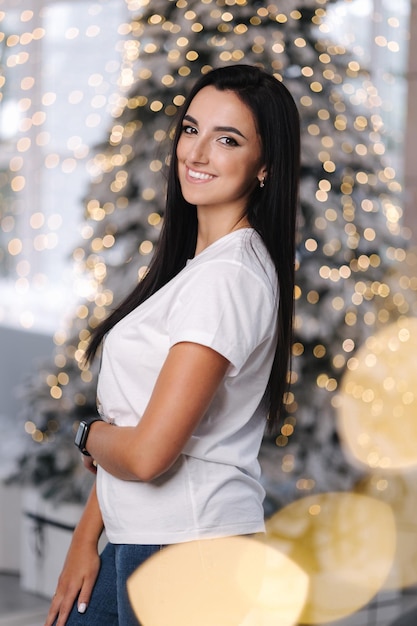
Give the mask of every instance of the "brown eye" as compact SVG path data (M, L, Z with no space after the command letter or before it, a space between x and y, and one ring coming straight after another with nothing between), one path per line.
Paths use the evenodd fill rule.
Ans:
M197 133L197 129L195 127L188 125L183 125L182 128L182 133L187 134L195 134Z
M233 147L239 145L237 141L234 138L226 136L225 137L221 137L219 140L222 144Z

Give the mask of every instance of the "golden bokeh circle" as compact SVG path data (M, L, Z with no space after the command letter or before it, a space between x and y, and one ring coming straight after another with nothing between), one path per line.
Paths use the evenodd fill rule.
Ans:
M277 626L296 626L307 595L309 577L293 561L267 544L262 543L253 538L230 537L189 542L172 545L155 554L136 570L128 581L129 598L136 615L143 626L218 626Z
M417 491L417 469L395 474L391 472L378 471L360 481L355 488L356 492L377 499L390 507L393 513L396 530L396 546L392 566L384 585L385 589L403 589L417 584L417 518L416 513ZM373 522L373 528L377 527L380 519L376 518Z
M417 466L417 319L412 317L403 317L368 339L355 355L355 368L347 370L342 382L338 411L338 429L344 446L353 459L372 469L394 470Z
M267 533L265 541L299 565L309 577L309 594L299 622L303 624L322 624L347 617L366 605L383 586L391 569L395 552L396 532L393 515L390 507L386 504L363 494L345 493L336 492L309 496L288 505L267 521Z

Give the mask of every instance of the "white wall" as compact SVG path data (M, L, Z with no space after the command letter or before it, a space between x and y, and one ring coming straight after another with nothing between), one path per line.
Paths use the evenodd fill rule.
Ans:
M44 359L51 355L54 347L52 336L35 332L0 326L0 416L4 416L13 420L19 408L19 400L17 396L18 388L30 373L34 371L40 359Z
M0 326L0 572L19 571L20 562L21 510L21 491L19 486L5 486L2 481L13 466L13 460L18 453L24 436L22 424L17 420L22 401L19 397L19 388L35 369L40 361L52 354L54 344L51 336Z

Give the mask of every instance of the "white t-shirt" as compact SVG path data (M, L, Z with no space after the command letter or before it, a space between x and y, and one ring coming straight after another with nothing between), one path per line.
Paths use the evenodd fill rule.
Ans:
M262 401L269 376L276 344L277 279L274 266L259 235L251 229L241 229L222 237L193 258L179 274L115 326L105 338L98 388L99 410L105 418L121 427L136 425L146 407L159 373L171 346L182 341L194 342L210 347L230 360L230 366L208 410L177 460L167 472L149 483L120 480L98 467L97 492L108 538L112 543L169 544L204 538L254 533L264 530L263 502L264 491L259 481L260 469L257 458L265 426L266 411Z

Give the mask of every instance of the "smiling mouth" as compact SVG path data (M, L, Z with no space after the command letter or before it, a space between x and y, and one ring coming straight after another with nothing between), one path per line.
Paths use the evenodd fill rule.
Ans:
M206 173L200 172L195 171L188 168L187 171L189 177L195 180L198 180L205 181L211 180L215 177L211 175Z

